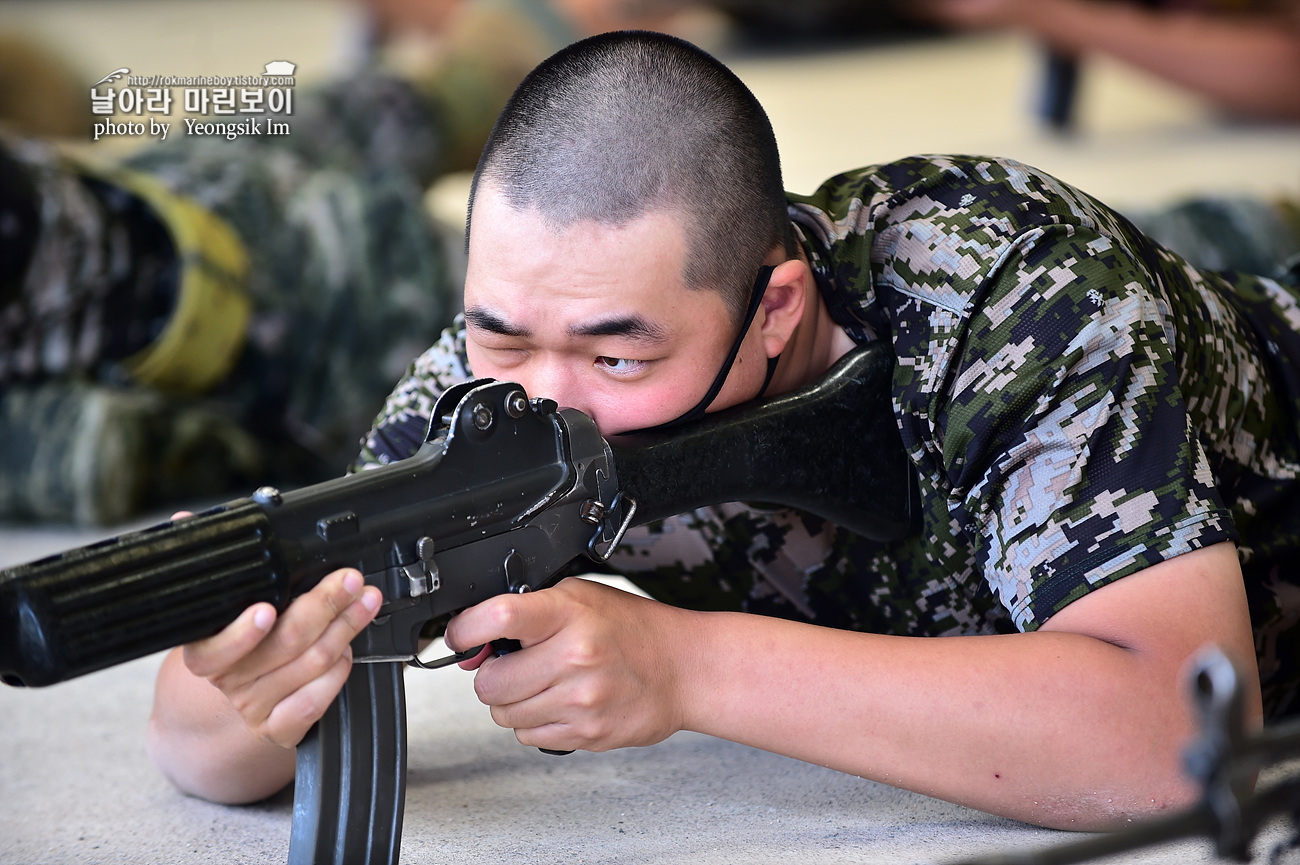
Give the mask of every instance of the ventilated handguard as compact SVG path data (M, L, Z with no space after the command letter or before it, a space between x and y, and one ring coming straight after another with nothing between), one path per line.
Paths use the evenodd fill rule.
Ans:
M289 585L285 569L276 562L266 514L253 502L245 500L180 523L169 523L9 569L0 574L0 676L10 685L46 686L214 634L252 603L266 601L283 608L289 600Z

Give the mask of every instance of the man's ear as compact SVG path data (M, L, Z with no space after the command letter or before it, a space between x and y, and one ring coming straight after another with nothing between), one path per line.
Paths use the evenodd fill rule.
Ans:
M769 359L780 354L793 336L808 306L808 294L813 288L812 274L807 264L800 259L790 259L776 266L772 273L762 300L763 318L761 329L765 353Z

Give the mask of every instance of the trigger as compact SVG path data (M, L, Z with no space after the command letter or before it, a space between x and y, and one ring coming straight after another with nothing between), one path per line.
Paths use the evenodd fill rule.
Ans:
M430 661L425 661L416 656L407 661L408 665L422 669L438 669L475 658L484 649L483 644L460 652L452 654Z

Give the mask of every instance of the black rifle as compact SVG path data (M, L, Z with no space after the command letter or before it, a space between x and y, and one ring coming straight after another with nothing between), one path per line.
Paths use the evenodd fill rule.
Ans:
M711 504L745 499L802 508L871 538L887 540L914 530L916 481L901 444L890 397L893 359L889 344L871 344L848 354L820 381L796 393L718 413L682 429L607 443L588 416L544 399L529 399L518 384L480 380L449 388L436 403L424 445L408 460L283 494L271 488L201 513L0 572L0 676L8 685L48 685L212 635L257 601L282 608L338 567L355 567L384 592L380 614L353 642L354 669L336 701L298 747L290 863L396 863L399 854L406 776L405 699L401 665L440 666L468 653L429 663L417 659L419 634L426 625L497 594L543 589L580 555L603 564L628 527Z

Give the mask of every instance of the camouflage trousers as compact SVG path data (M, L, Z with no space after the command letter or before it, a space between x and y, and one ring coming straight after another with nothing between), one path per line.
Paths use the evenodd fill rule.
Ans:
M371 73L299 95L287 135L181 139L145 146L119 166L100 173L35 142L0 138L6 182L0 187L22 243L9 247L19 278L0 285L0 518L112 523L177 495L189 501L265 480L304 482L341 474L395 379L455 315L460 286L448 267L447 240L427 216L423 192L438 163L442 138L437 116L409 84L395 77ZM190 315L190 325L204 331L220 317L239 339L218 333L195 350L193 334L173 334L179 352L206 369L193 381L163 377L146 383L133 362L179 313L191 285L208 279L207 302ZM215 236L229 236L226 253L208 255Z

